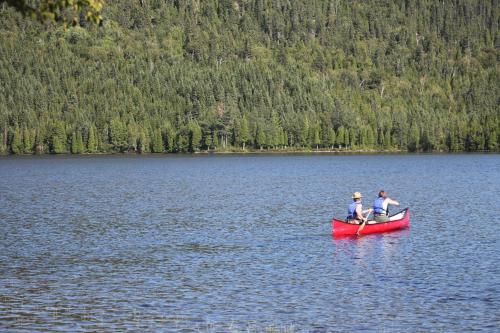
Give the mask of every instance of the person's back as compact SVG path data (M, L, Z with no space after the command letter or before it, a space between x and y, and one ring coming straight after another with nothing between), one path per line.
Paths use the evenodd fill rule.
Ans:
M362 204L361 200L362 196L360 192L355 192L352 196L353 202L349 204L348 209L348 214L346 220L348 223L357 224L361 223L366 220L363 216Z
M382 190L378 193L378 197L375 201L373 205L374 220L377 222L387 222L389 221L388 212L388 205L394 205L399 206L398 202L389 198L388 197L386 192Z
M348 210L347 221L350 221L357 220L358 215L356 211L356 209L358 205L362 205L360 201L353 201L350 205L349 203Z

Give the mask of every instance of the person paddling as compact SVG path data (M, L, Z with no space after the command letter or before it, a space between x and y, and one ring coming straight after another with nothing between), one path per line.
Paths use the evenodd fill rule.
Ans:
M367 221L367 218L364 217L363 214L368 213L368 214L373 210L369 209L364 211L362 209L362 194L359 192L355 192L352 196L353 202L349 205L348 210L348 214L346 220L346 222L353 224L359 224L363 223Z
M378 197L375 201L373 205L374 219L377 222L389 222L388 211L388 205L392 205L399 206L399 202L396 201L389 198L384 190L381 190L378 195Z

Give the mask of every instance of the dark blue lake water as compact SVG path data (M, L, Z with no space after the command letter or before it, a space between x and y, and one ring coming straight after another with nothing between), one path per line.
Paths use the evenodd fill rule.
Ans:
M251 155L247 156L169 156L29 157L0 159L0 330L12 332L55 331L83 331L282 332L381 331L386 332L423 331L438 332L477 331L494 332L500 327L500 204L500 155L394 155L380 156ZM330 222L333 215L344 218L352 191L362 191L368 205L382 187L412 212L411 229L388 234L341 240L332 239Z

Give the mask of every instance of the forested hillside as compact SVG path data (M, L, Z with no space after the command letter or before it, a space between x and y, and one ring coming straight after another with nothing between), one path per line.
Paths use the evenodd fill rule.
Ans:
M239 149L390 149L417 151L499 151L499 68L499 0L399 0L274 0L123 0L106 2L100 27L80 19L80 26L67 28L52 23L42 24L23 17L3 2L0 6L0 152L7 153L181 152L185 151Z

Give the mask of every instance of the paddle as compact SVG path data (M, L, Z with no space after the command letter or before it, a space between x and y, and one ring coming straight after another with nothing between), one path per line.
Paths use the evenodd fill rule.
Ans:
M371 211L368 211L367 215L366 216L366 220L362 222L362 223L358 229L356 233L357 236L360 236L360 233L364 228L368 220L368 216L370 215Z

